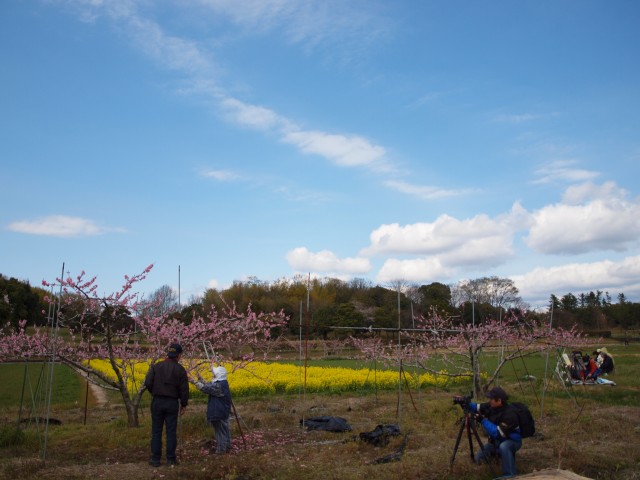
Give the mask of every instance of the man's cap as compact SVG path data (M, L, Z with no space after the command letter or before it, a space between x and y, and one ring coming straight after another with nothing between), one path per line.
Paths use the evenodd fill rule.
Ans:
M502 388L498 387L494 387L486 393L486 397L492 399L500 399L504 402L508 401L508 396L507 394Z
M167 354L169 358L175 358L182 353L183 349L179 343L172 343L167 351Z

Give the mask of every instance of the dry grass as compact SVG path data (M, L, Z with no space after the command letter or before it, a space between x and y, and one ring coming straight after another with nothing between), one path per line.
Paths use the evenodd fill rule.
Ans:
M156 478L225 479L370 479L487 479L499 474L499 466L478 466L470 462L468 443L461 443L451 473L449 465L459 427L456 422L462 411L451 402L451 393L425 391L409 394L405 391L400 396L399 422L397 415L398 393L357 396L284 396L253 400L237 399L236 404L245 438L246 450L234 421L234 449L230 455L218 456L211 454L212 434L204 419L205 405L192 405L182 422L182 446L179 466L154 468L147 465L150 424L149 415L145 410L141 429L126 428L126 416L118 406L90 410L88 425L82 425L82 410L69 410L62 413L63 426L51 427L45 463L40 460L38 443L33 441L0 449L0 477L15 480L28 479L113 479L134 478L139 480ZM628 480L640 479L640 406L600 406L600 397L612 394L603 390L610 387L590 387L592 390L576 391L582 410L560 387L546 395L544 416L540 418L540 407L533 408L539 434L527 440L517 456L518 469L523 473L548 468L563 468L594 479ZM380 464L375 460L398 450L404 436L394 437L386 447L375 447L358 440L358 434L387 423L398 423L406 437L406 447L400 461ZM353 432L335 433L302 430L299 426L300 419L320 415L341 416L353 427ZM535 396L520 394L518 399L535 406ZM518 385L506 385L516 396ZM4 418L5 429L10 424L9 415Z

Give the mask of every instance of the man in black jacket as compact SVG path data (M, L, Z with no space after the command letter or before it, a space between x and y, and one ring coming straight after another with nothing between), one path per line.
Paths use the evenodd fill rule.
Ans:
M189 384L186 370L179 363L182 353L181 344L175 343L170 345L166 359L151 366L145 378L145 386L153 397L151 405L152 429L150 466L159 467L162 454L162 434L164 425L166 424L166 457L168 465L177 465L176 452L177 441L176 437L178 414L182 415L187 407L189 395Z

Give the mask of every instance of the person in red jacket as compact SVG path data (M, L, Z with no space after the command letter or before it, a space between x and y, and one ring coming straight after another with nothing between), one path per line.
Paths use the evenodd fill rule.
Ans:
M596 362L590 356L585 354L583 357L583 362L585 366L585 370L583 372L583 380L589 383L594 382L597 378L597 372L598 368Z

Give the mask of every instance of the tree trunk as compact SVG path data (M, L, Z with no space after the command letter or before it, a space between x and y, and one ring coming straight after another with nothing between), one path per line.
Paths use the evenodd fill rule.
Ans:
M123 393L123 397L125 404L126 411L127 413L128 427L132 428L135 427L139 427L138 408L139 404L136 404L129 399L128 391L126 397Z
M470 358L473 377L473 394L474 398L480 398L477 396L482 392L481 383L480 373L479 358L479 351L469 347Z

